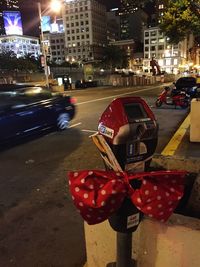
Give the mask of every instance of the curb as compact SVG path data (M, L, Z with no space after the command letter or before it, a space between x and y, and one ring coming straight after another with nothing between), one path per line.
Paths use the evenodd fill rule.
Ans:
M152 162L152 166L158 168L162 167L169 170L169 169L180 170L186 170L187 172L194 173L200 173L200 159L191 157L187 158L175 156L166 156L158 154L155 154L153 157Z
M182 214L186 216L193 217L200 219L200 159L196 158L184 158L173 156L172 156L155 155L152 160L152 167L155 168L159 169L163 168L167 170L186 170L189 174L186 179L185 192L185 199L183 199L183 209L181 213Z

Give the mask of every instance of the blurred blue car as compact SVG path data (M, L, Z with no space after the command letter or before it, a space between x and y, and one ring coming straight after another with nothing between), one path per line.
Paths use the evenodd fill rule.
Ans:
M20 137L30 135L36 132L46 130L50 128L57 127L57 129L62 130L66 129L69 125L70 120L72 120L75 114L75 102L73 98L69 96L67 96L57 93L50 92L50 91L41 87L29 87L25 88L20 88L9 90L0 90L0 144L4 143L11 139Z

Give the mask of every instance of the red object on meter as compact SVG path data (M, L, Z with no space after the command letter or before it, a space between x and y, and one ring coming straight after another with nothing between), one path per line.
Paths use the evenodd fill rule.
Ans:
M145 214L164 223L171 215L177 206L184 193L184 189L185 177L187 173L186 171L161 171L151 172L132 174L108 171L88 170L83 171L69 172L69 181L70 191L75 205L80 212L81 216L90 224L97 224L107 219L120 208L126 196L129 197L134 205ZM134 189L130 184L130 180L140 180L142 183L140 188Z

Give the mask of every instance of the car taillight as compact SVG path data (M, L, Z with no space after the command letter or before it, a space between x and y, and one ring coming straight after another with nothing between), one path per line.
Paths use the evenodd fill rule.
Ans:
M76 98L72 97L70 99L70 103L72 104L76 104L77 102Z

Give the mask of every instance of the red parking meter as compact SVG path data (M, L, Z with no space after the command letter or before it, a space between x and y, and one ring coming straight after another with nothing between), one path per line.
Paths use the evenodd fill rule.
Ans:
M145 167L147 168L152 156L155 151L157 145L158 133L158 125L156 122L155 116L147 104L142 98L138 97L125 97L123 98L118 98L111 102L102 115L99 121L98 132L104 136L107 142L111 148L117 159L122 169L129 172L133 172L139 170L144 171Z
M113 100L103 113L99 121L98 131L105 139L112 150L122 170L129 172L135 172L147 170L153 154L156 148L158 136L158 125L153 113L145 101L139 97L124 97ZM116 231L124 233L132 232L136 230L142 217L140 212L132 203L128 198L126 198L121 208L114 215L109 218L110 226ZM140 188L142 182L136 180L130 183L134 189ZM106 166L108 170L110 166Z

